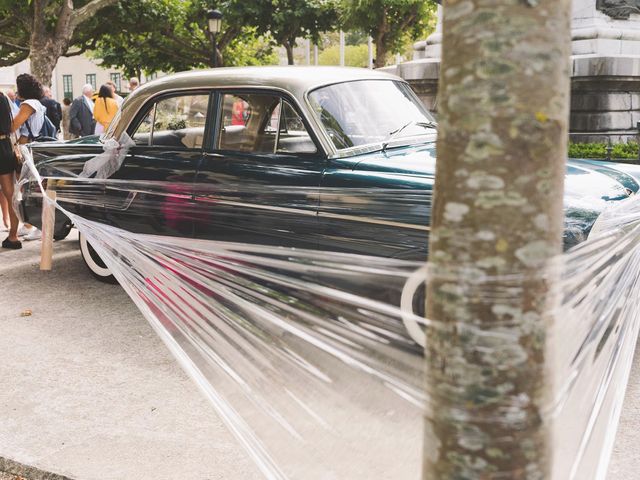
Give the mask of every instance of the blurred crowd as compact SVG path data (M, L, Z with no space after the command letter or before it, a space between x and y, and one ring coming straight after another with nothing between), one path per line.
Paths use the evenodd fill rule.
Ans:
M28 224L20 225L12 204L13 195L22 160L20 145L35 141L69 140L90 135L100 135L105 131L119 110L124 100L116 91L116 85L112 82L107 82L96 92L91 84L84 85L81 95L75 99L63 98L62 106L54 97L50 88L41 84L35 77L29 74L21 74L16 79L15 88L0 93L0 206L2 213L2 220L0 230L8 231L8 236L2 243L2 248L17 249L22 247L21 240L32 240L40 238L41 232L33 226ZM133 92L139 85L138 78L130 78L128 91Z

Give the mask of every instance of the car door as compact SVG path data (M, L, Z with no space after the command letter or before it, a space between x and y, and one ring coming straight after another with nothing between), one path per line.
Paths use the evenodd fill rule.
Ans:
M319 237L320 249L421 261L426 260L435 168L435 145L430 144L412 147L398 148L391 152L375 152L352 157L331 159L328 164L323 177L319 208L319 220L322 226L322 233Z
M217 95L216 126L210 148L205 151L195 186L195 199L197 206L195 233L200 238L244 243L317 248L317 222L318 190L326 159L300 111L291 99L277 92L244 90L222 90Z
M106 191L106 215L109 223L133 232L181 236L193 236L193 186L197 168L202 158L205 135L209 126L211 95L209 91L171 92L152 99L144 106L127 131L135 144L127 153L120 169L110 177Z

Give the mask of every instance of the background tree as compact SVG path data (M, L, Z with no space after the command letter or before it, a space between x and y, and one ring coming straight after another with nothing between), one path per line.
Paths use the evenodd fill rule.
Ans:
M169 72L212 66L211 44L208 34L206 12L211 6L208 1L194 0L187 2L177 2L173 0L142 0L135 3L121 2L110 9L109 15L118 26L117 32L105 32L96 43L93 55L105 65L122 68L126 74L140 76L141 71L150 72L162 71ZM218 65L248 65L277 63L277 57L273 52L273 41L269 38L258 34L256 27L247 26L234 11L225 11L222 31L218 36L217 47Z
M231 12L241 22L249 22L257 27L259 33L270 35L279 45L283 45L287 53L288 64L292 65L294 61L293 51L297 37L309 38L315 43L319 42L321 32L332 30L336 28L338 21L335 2L331 0L274 0L258 2L248 2L244 0L229 0L223 4L223 13Z
M549 404L545 333L554 306L553 271L545 269L548 259L561 252L563 222L562 197L568 134L570 69L570 0L464 0L445 0L439 112L438 160L430 240L430 270L427 315L438 327L428 327L426 352L429 406L426 421L424 479L479 478L550 479L550 423L544 413Z
M415 40L426 37L435 20L436 4L431 0L342 0L341 4L343 28L364 31L373 38L376 50L375 59L375 67L379 68L385 65L388 52L399 52L408 39Z
M59 57L66 55L72 45L76 43L74 36L79 28L102 9L117 2L117 0L77 0L74 4L74 0L41 0L19 1L1 0L0 5L0 65L11 65L30 57L32 74L45 85L51 85L51 76Z
M316 44L320 41L320 32L336 29L337 24L334 3L326 0L274 0L265 3L266 15L257 18L262 20L257 23L261 32L270 34L278 44L283 46L287 52L287 63L293 66L293 49L296 44L296 39L301 37L308 38Z
M345 66L358 67L368 67L368 62L369 58L368 53L368 44L362 44L360 45L345 45ZM340 53L339 46L334 45L325 49L320 53L318 63L321 65L339 65L340 59Z

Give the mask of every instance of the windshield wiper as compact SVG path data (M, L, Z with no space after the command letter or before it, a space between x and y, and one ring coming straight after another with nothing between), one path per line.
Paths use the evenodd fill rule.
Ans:
M393 131L389 133L389 138L382 145L382 151L384 152L388 146L390 142L397 138L400 133L410 126L418 126L426 128L430 128L437 129L437 124L431 121L423 122L410 121L404 125Z

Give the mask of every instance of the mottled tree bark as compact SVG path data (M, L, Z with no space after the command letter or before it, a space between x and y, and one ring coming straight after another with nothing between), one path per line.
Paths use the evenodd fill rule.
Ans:
M80 8L75 8L72 0L62 0L53 30L48 22L46 11L49 6L49 0L33 0L33 19L31 31L29 56L31 63L31 73L44 85L50 86L52 73L59 58L67 52L73 35L77 26L89 19L97 12L107 6L115 4L117 0L93 0Z
M548 259L561 252L563 217L562 202L569 110L570 0L444 0L443 49L440 84L438 158L430 247L430 265L427 316L436 322L427 331L427 386L429 401L426 417L424 479L546 479L550 473L550 427L543 417L549 401L549 361L545 346L545 334L554 300L553 275L544 270Z

